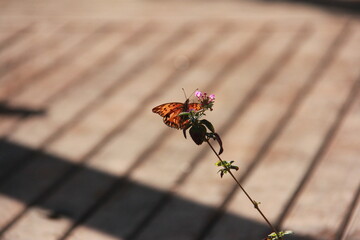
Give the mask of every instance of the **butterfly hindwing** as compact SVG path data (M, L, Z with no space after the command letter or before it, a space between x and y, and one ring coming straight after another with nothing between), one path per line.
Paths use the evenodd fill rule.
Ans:
M164 116L163 119L164 123L169 126L177 129L181 128L181 125L183 121L183 116L179 116L180 113L183 112L183 108L177 108L169 114Z
M193 110L198 111L202 109L202 107L200 103L192 103L188 104L188 110Z

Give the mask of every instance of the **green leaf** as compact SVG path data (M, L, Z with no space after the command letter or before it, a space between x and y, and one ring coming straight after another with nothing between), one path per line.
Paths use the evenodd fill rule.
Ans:
M223 165L221 161L219 161L215 163L215 165L220 167L221 166Z
M201 145L205 140L206 133L206 129L203 125L199 124L196 124L191 127L189 131L190 135L195 143L198 145Z
M219 172L222 179L223 175L227 173L232 169L237 171L239 168L238 166L232 165L234 162L235 161L231 161L229 162L225 160L220 161L220 160L214 164L217 165L215 166L221 167L223 168L218 171L218 174Z
M208 120L204 119L200 121L200 122L206 126L212 133L215 133L215 130L212 124Z
M225 171L224 169L221 169L217 172L220 173L220 177L222 178L226 172Z
M277 234L274 232L270 233L266 239L267 240L276 240L280 238L282 238L286 235L292 234L294 233L290 230L286 230L286 231L283 232L283 231L278 232L279 237L278 235L277 237Z
M218 152L219 155L224 152L222 151L224 150L222 145L222 141L220 137L217 133L214 133L215 138L218 143L220 147L219 154Z
M231 166L230 168L235 170L238 171L239 169L239 167L237 166Z
M182 112L177 115L179 116L184 116L187 115L188 116L192 113L188 112Z
M184 128L183 131L184 138L187 139L186 132L191 126L191 124L190 124Z

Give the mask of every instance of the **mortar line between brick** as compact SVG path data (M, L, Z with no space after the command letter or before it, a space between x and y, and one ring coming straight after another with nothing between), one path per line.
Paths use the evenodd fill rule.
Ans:
M341 108L338 112L335 118L333 124L329 128L327 132L321 145L310 162L309 166L290 199L286 202L284 209L276 221L277 228L281 227L286 217L291 210L296 200L300 195L320 161L322 157L326 151L331 141L334 137L343 120L345 113L348 111L354 96L353 95L358 91L356 83L351 90L347 98L344 102ZM316 74L314 74L313 82L318 82L322 74L324 74L326 70L334 60L339 51L341 47L349 36L350 30L350 22L347 22L336 37L332 45L327 52L324 57L323 63L322 65Z

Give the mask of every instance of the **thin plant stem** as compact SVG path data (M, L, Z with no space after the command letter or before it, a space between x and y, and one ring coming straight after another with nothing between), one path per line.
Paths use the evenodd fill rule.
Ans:
M262 211L260 210L259 205L256 201L255 202L243 187L237 179L233 174L230 169L221 158L209 141L207 138L206 141L219 160L224 167L225 167L227 172L229 173L236 183L245 194L249 200L250 200L254 207L260 214L267 223L272 230L277 236L279 240L283 239L279 237L279 233L266 217Z

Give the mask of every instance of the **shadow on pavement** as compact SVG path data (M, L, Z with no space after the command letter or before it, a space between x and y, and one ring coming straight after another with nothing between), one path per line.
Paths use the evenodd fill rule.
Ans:
M129 236L138 236L144 230L149 237L146 239L169 240L169 236L176 235L178 240L183 236L196 236L199 232L204 231L205 223L214 213L216 209L176 196L171 195L167 192L157 189L100 171L83 165L79 165L68 160L43 152L32 149L3 139L0 143L0 194L21 201L24 205L33 207L38 211L41 218L51 222L51 226L57 226L55 222L65 218L70 219L76 223L73 227L80 225L123 239L129 239ZM241 236L246 233L246 239L261 239L265 236L263 231L268 232L268 228L263 224L229 213L223 213L227 223L222 226L222 239L245 239ZM8 216L15 216L22 213L15 210L4 208L0 211L6 211ZM15 224L10 217L7 224L2 231L11 229ZM296 235L290 238L296 240L316 240ZM119 164L121 164L121 156L119 156ZM62 230L66 234L67 229Z
M43 115L47 112L45 110L41 109L33 109L25 107L19 106L20 107L15 106L11 106L5 102L1 101L3 102L0 101L0 116L3 115L13 116L26 117L41 115Z

